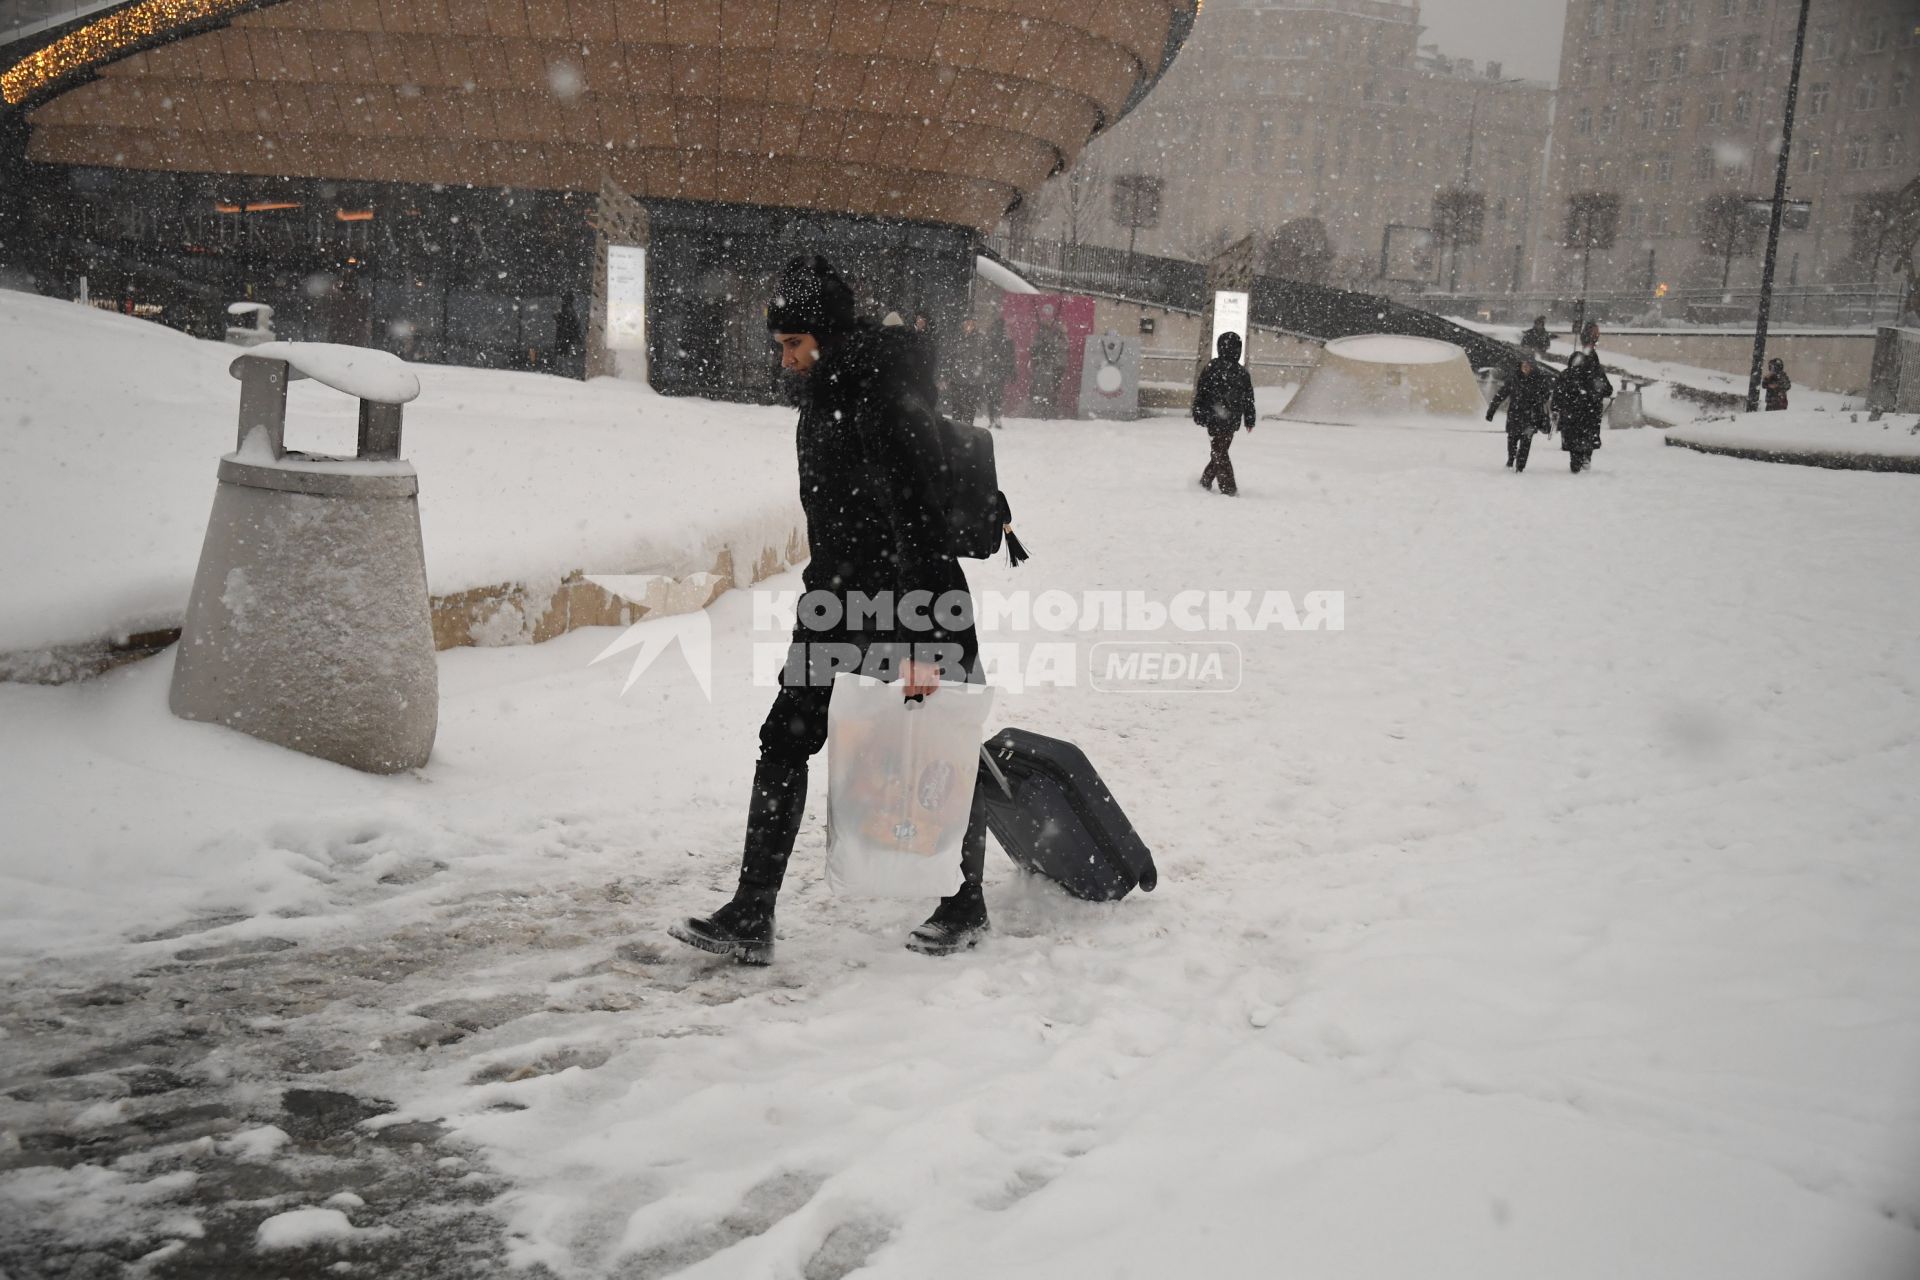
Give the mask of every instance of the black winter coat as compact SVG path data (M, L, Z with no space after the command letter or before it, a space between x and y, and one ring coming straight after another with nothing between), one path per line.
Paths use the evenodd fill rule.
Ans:
M1523 350L1532 351L1543 355L1551 349L1552 337L1546 328L1536 325L1524 330L1519 337L1519 344Z
M1505 429L1509 435L1522 435L1550 429L1549 404L1554 388L1554 377L1536 364L1532 374L1524 374L1517 370L1509 377L1494 397L1487 410L1487 417L1490 422L1503 402L1509 402Z
M1204 369L1197 383L1192 406L1192 421L1211 430L1234 431L1242 425L1253 426L1256 419L1254 388L1248 371L1234 358L1216 356Z
M1569 452L1590 452L1601 447L1601 425L1606 399L1613 394L1614 388L1595 355L1582 351L1571 356L1567 368L1556 378L1552 403L1561 433L1561 448Z
M943 455L934 411L935 391L918 334L864 325L828 345L802 385L797 444L801 504L806 515L811 558L802 575L807 590L883 592L966 590L965 578L948 547L941 468Z

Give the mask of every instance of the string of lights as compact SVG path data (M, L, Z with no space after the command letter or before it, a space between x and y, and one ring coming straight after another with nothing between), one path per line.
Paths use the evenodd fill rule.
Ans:
M174 31L256 6L260 0L144 0L70 32L21 60L0 75L0 95L9 106L16 106L62 81L152 43Z

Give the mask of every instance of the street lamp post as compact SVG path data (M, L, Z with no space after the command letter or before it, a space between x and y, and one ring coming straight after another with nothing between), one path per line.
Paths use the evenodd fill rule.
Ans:
M1786 197L1790 148L1811 0L1801 0L1791 73L1783 110L1781 141L1777 160L1775 188L1771 207L1747 399L1747 412L1759 411L1766 350L1766 344L1779 237Z

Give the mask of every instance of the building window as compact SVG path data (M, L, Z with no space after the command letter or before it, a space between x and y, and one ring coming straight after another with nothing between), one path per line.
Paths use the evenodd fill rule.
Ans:
M1752 112L1752 95L1750 91L1742 90L1734 94L1732 119L1736 123L1744 124L1751 120Z
M1853 137L1848 140L1845 147L1845 163L1847 169L1857 171L1867 168L1869 159L1869 148L1866 140L1861 137Z
M1654 167L1654 182L1659 185L1667 185L1671 183L1673 172L1672 159L1670 155L1664 154L1657 158Z
M1717 12L1720 17L1731 17L1735 15L1737 10L1738 0L1719 0Z
M1663 236L1668 232L1668 216L1666 208L1662 207L1652 211L1650 231L1652 235Z
M1809 41L1809 54L1815 61L1833 57L1836 41L1836 28L1831 24L1814 29Z
M1590 136L1593 130L1593 116L1590 108L1581 108L1575 118L1575 126L1574 131L1577 136Z
M1632 9L1631 0L1614 0L1613 32L1617 34L1625 33L1630 22Z
M1879 25L1870 30L1863 39L1864 51L1869 54L1874 54L1885 52L1891 45L1890 33L1887 27L1883 25Z
M1907 106L1910 98L1911 77L1909 72L1903 69L1895 72L1892 78L1889 96L1889 105L1896 108Z
M1890 168L1898 165L1903 149L1903 139L1897 134L1890 132L1882 135L1879 159L1879 167Z
M1682 123L1684 104L1679 100L1673 100L1667 104L1662 117L1663 128L1670 130L1677 130Z
M1723 115L1723 102L1716 98L1706 102L1704 112L1704 122L1710 124L1720 123Z
M1667 0L1650 0L1648 21L1650 26L1657 28L1664 26L1668 13L1668 5Z
M1800 173L1805 174L1814 174L1819 172L1821 167L1822 149L1817 143L1811 143L1802 147L1798 155Z
M1830 98L1830 87L1825 83L1819 83L1810 86L1807 92L1805 114L1810 119L1816 119L1823 115L1827 109Z
M1879 104L1879 87L1877 79L1867 78L1857 82L1851 97L1851 107L1857 111L1868 111L1876 109Z
M1664 60L1659 51L1649 51L1645 60L1645 79L1649 81L1657 81L1661 76Z
M1616 60L1609 64L1609 83L1618 84L1624 83L1630 79L1630 66L1624 62Z
M1639 118L1639 126L1642 131L1652 131L1655 125L1655 115L1656 109L1653 103L1647 102L1641 106Z
M1714 41L1710 47L1708 70L1712 72L1723 72L1729 69L1729 61L1730 41L1725 38Z
M1601 35L1604 27L1606 6L1605 0L1594 0L1587 14L1586 33L1589 37L1596 37Z
M1646 211L1643 205L1637 203L1627 210L1624 221L1624 231L1629 236L1634 236L1640 234L1646 223Z
M1671 76L1675 78L1683 77L1687 74L1689 59L1689 49L1685 46L1677 46L1671 50L1669 63Z
M1602 137L1611 136L1616 130L1618 118L1617 106L1609 105L1602 109L1599 119L1598 130Z
M1748 12L1752 15L1760 15L1764 13L1766 6L1766 0L1748 0Z
M1693 20L1694 14L1695 0L1676 0L1675 11L1675 26L1689 26Z
M1754 70L1760 67L1760 37L1750 35L1742 38L1740 42L1739 65L1743 70Z
M1695 179L1708 179L1714 176L1716 163L1713 146L1703 146L1697 151L1694 173Z

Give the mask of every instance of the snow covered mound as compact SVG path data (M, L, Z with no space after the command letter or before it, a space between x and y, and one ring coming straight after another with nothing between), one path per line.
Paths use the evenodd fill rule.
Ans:
M1483 418L1486 404L1462 349L1439 340L1397 335L1362 335L1328 341L1318 364L1282 416L1290 420L1336 424L1373 424L1452 425Z
M1920 471L1920 415L1887 415L1876 422L1863 414L1791 409L1779 412L1734 415L1704 419L1670 431L1668 443L1755 459L1859 470Z
M721 547L734 547L747 564L804 526L795 491L791 410L658 397L643 385L603 378L586 383L540 374L410 364L382 357L390 386L355 382L340 368L333 379L365 392L421 390L405 411L403 453L417 470L429 584L437 596L503 583L552 583L575 571L622 574L709 568ZM220 456L234 449L239 388L227 368L242 349L72 303L0 288L0 542L11 551L0 571L0 655L178 626L201 547ZM304 379L289 388L287 445L312 452L350 456L356 448L356 405L336 391ZM324 356L319 344L297 344L306 357Z

